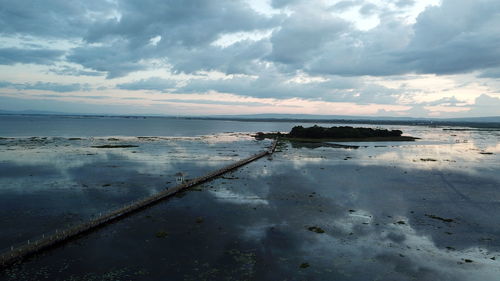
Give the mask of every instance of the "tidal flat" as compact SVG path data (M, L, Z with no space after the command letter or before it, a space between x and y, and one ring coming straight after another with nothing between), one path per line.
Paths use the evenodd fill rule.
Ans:
M495 217L500 211L500 131L447 130L421 126L387 126L420 138L414 142L397 142L305 144L281 142L276 153L107 226L2 271L0 280L362 280L497 280L500 275L500 225ZM227 134L221 128L200 136L132 136L118 133L100 136L77 135L29 137L3 134L0 144L0 248L6 248L88 219L96 215L177 184L176 172L184 172L187 178L199 176L267 148L269 140L256 140L251 135L259 124ZM279 123L268 128L285 131L291 125ZM223 128L224 124L210 124L214 127Z

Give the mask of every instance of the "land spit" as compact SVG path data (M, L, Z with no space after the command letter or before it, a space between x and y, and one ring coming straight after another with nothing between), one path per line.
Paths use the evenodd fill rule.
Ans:
M268 150L261 152L205 175L188 181L172 188L167 189L149 197L134 202L84 223L56 232L51 235L44 236L40 239L32 241L29 240L21 246L15 248L13 247L4 253L0 254L0 268L6 268L29 257L48 249L53 248L79 236L90 232L148 207L191 187L209 181L230 171L238 168L261 158L267 155L271 155L275 151L278 140L274 140L271 146Z

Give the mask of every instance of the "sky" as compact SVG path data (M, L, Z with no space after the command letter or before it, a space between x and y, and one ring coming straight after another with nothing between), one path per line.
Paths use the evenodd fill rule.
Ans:
M370 116L457 117L500 116L500 0L206 0L0 0L0 110L16 111L27 110L107 114L223 115L270 113L343 115Z

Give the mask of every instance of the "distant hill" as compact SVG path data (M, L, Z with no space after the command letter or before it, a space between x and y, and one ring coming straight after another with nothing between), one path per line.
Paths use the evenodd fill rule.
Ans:
M495 123L500 123L500 116L494 116L490 117L478 117L462 118L458 118L444 119L442 120L446 120L458 122L477 122L486 123L490 122Z
M285 119L296 120L361 120L380 121L378 120L387 121L409 121L442 122L466 122L489 123L487 122L496 123L500 123L500 116L482 117L445 118L426 118L404 117L380 116L359 116L337 115L320 115L298 114L255 114L251 115L221 115L205 116L208 118L242 119L277 119L281 120Z
M358 116L336 115L321 115L299 114L263 114L241 115L218 115L196 116L174 116L154 114L145 115L109 114L93 114L71 113L32 110L18 111L0 110L0 115L48 115L71 116L91 116L124 117L146 117L169 118L203 119L220 120L250 121L271 122L285 122L326 123L352 123L377 124L410 125L431 125L454 126L463 126L500 128L500 116L480 117L444 118L424 118L380 116Z
M253 114L251 115L217 115L207 116L205 117L222 118L234 118L257 119L304 119L319 120L328 119L337 120L341 119L352 120L419 120L423 118L401 117L389 117L391 116L384 117L362 116L335 115L321 115L299 114Z
M65 115L65 113L59 112L46 111L30 110L18 111L0 110L0 114L2 114L7 115L5 114L12 115Z

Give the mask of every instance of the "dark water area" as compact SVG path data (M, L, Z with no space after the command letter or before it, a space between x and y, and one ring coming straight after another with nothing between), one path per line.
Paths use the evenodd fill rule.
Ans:
M20 137L43 136L74 137L103 136L180 136L187 137L220 133L227 132L244 132L273 131L280 130L289 131L292 127L290 123L282 122L247 122L212 120L193 120L180 118L150 117L103 117L81 116L34 116L0 115L0 137Z
M202 175L251 155L265 148L270 142L259 142L246 135L224 135L190 138L138 138L134 137L122 138L99 138L71 139L58 137L42 138L16 138L0 140L0 216L3 230L0 234L0 248L8 247L45 233L52 232L89 219L93 216L119 207L134 200L150 196L164 189L179 184L176 174L180 172L185 173L187 179ZM120 146L125 144L134 146L123 148L95 148L105 145ZM235 139L241 147L237 150L233 143Z
M272 157L261 159L237 170L52 250L45 252L0 273L0 280L500 280L500 225L496 216L500 211L500 139L497 131L444 131L440 128L390 126L423 139L413 142L351 143L325 146L283 143ZM141 131L134 136L121 134L89 135L58 134L47 138L14 137L0 140L0 249L66 226L84 221L95 215L176 184L175 172L183 171L190 177L196 177L265 149L270 142L256 140L246 133L223 133L258 131L292 125L270 123L247 131L247 121L226 128L221 124L204 125L212 132L175 137L137 138ZM134 145L126 148L94 148L103 145Z

